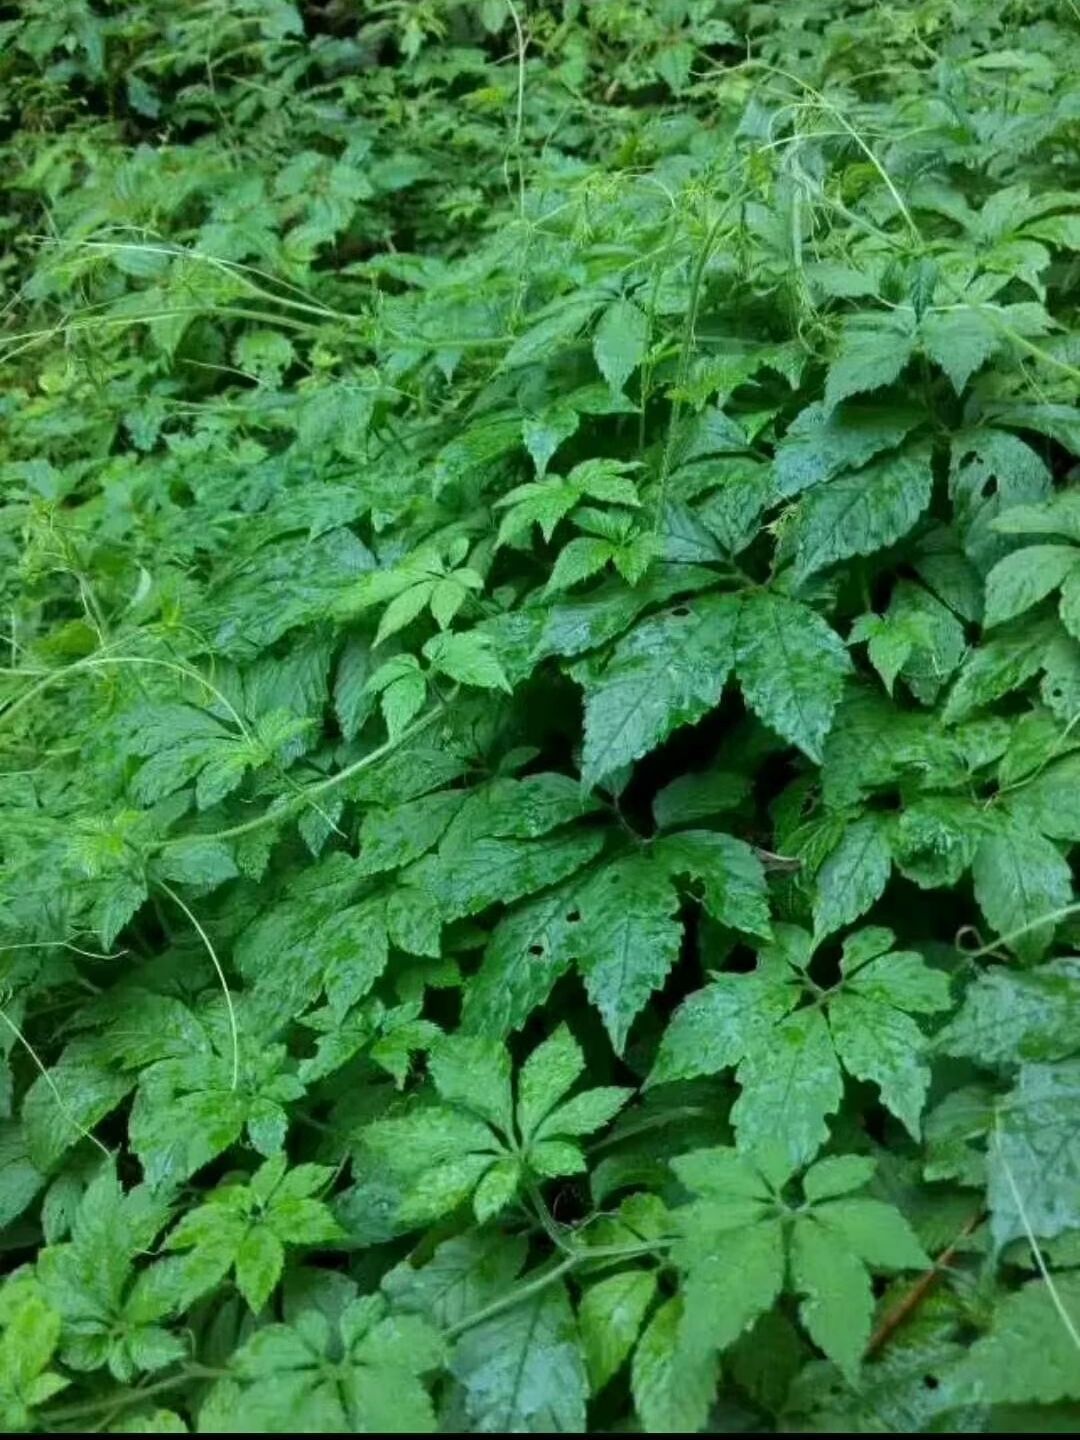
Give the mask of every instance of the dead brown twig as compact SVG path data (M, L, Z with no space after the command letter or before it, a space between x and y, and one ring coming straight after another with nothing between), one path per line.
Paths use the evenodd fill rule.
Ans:
M864 1356L867 1360L880 1351L888 1342L894 1333L915 1311L933 1287L942 1273L951 1262L963 1241L976 1230L986 1217L986 1212L981 1210L972 1215L952 1242L937 1256L932 1265L885 1314L869 1340Z

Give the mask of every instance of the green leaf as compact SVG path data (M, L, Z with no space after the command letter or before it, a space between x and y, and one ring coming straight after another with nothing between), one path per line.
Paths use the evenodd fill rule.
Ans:
M1070 546L1052 545L1034 545L1015 551L996 563L986 579L986 606L984 623L988 628L1002 623L1022 613L1059 587L1080 560L1080 550Z
M26 1092L22 1108L22 1120L29 1158L40 1171L49 1172L67 1151L85 1137L86 1132L118 1106L133 1086L131 1080L117 1074L95 1057L90 1047L74 1044L65 1049L58 1064L50 1069L48 1077L38 1076Z
M502 1035L523 1025L533 1010L544 1002L557 980L570 968L578 951L577 932L579 925L577 903L584 881L579 877L566 885L558 886L506 915L492 930L480 969L467 985L461 1023L468 1034L481 1032Z
M775 944L765 948L754 973L717 975L704 989L688 997L675 1012L661 1042L649 1085L711 1073L733 1065L742 1090L731 1115L743 1145L752 1146L756 1136L766 1136L786 1149L793 1165L807 1162L826 1135L825 1117L837 1108L843 1091L838 1056L850 1073L880 1084L883 1100L916 1135L930 1071L921 1059L926 1044L910 1013L934 1013L949 1005L948 983L944 974L930 970L916 953L891 953L892 931L862 930L845 944L840 986L818 995L818 1004L799 1010L801 975L810 957L809 936L791 926L777 926Z
M555 353L566 342L571 341L589 321L601 303L598 297L583 292L569 297L518 336L504 357L503 365L508 369L527 364Z
M683 1327L683 1306L680 1297L673 1297L660 1306L649 1322L635 1350L632 1365L632 1389L636 1411L645 1430L650 1433L673 1434L694 1433L704 1426L717 1385L718 1365L712 1354L703 1355L691 1354L681 1342Z
M804 1194L811 1204L861 1188L872 1178L876 1168L875 1162L867 1157L855 1156L831 1156L817 1162L809 1168L803 1179Z
M1080 639L1080 575L1073 568L1063 581L1059 605L1059 614L1066 629L1074 639Z
M252 1311L256 1313L261 1310L280 1279L285 1257L284 1246L272 1231L259 1228L244 1236L240 1243L235 1256L237 1286Z
M480 1117L508 1134L512 1124L511 1077L509 1057L500 1043L466 1036L447 1036L433 1048L429 1061L429 1069L441 1099Z
M142 1185L125 1194L109 1164L87 1185L72 1224L71 1241L44 1249L38 1257L37 1270L48 1303L65 1319L61 1357L70 1368L84 1372L105 1365L116 1380L127 1383L139 1372L159 1370L184 1356L185 1344L157 1323L169 1314L175 1298L144 1283L154 1272L135 1277L133 1266L134 1258L151 1248L168 1215L168 1205Z
M989 359L1000 343L1000 332L989 317L973 307L927 313L921 319L919 329L923 347L932 360L944 370L957 394L962 391L973 374Z
M999 1246L1031 1232L1038 1237L1051 1238L1080 1225L1080 1062L1074 1060L1055 1065L1026 1064L1021 1067L1015 1088L1002 1099L988 1146L988 1192L994 1238Z
M333 1171L320 1166L298 1166L286 1176L285 1160L280 1157L265 1162L247 1185L222 1186L209 1194L206 1203L188 1211L166 1240L166 1249L188 1251L177 1273L187 1303L217 1285L228 1271L235 1267L237 1287L253 1312L260 1312L280 1278L285 1258L285 1244L329 1244L344 1236L328 1208L310 1194L333 1179Z
M943 718L947 723L956 723L966 719L976 710L993 702L1023 685L1040 669L1054 633L1050 625L1029 620L1011 626L970 652L957 677L944 707Z
M851 664L839 637L812 609L798 602L767 591L755 591L744 599L739 619L735 668L746 702L766 724L812 759L820 761L823 744Z
M579 1136L591 1134L607 1125L634 1092L624 1087L604 1086L585 1091L561 1105L546 1118L539 1129L538 1136L543 1139L553 1136Z
M22 1128L18 1123L0 1120L0 1226L7 1227L24 1212L45 1184L46 1178L30 1159Z
M559 553L544 593L551 594L567 589L599 572L617 554L616 549L609 541L587 537L580 537L570 541Z
M543 1288L503 1314L468 1330L458 1343L451 1358L450 1369L463 1388L465 1410L472 1428L479 1433L583 1433L588 1387L580 1339L565 1288L557 1282Z
M588 995L599 1010L615 1050L621 1054L631 1025L654 991L660 988L678 957L682 941L682 928L677 920L678 897L662 867L643 857L631 857L598 870L576 900L581 919L575 923L575 946Z
M690 995L677 1007L665 1032L649 1081L650 1085L714 1073L737 1064L754 1043L768 1044L772 1029L798 1002L798 994L781 969L763 964L749 975L718 974L707 987Z
M1066 1399L1080 1399L1080 1371L1076 1365L1080 1345L1080 1276L1057 1276L1052 1281L1034 1280L999 1303L990 1332L977 1340L955 1370L953 1382L960 1392L985 1405L1034 1402L1048 1405Z
M408 1258L384 1275L382 1286L394 1309L428 1318L443 1328L453 1326L502 1296L511 1285L524 1264L526 1248L523 1237L505 1236L494 1230L484 1230L455 1236L439 1244L430 1260L416 1268Z
M423 654L434 669L461 683L488 689L499 689L509 692L511 687L496 656L492 653L492 643L489 637L477 631L453 634L443 633L428 639L423 648Z
M918 444L873 461L861 470L840 476L810 491L799 503L788 532L794 551L796 575L799 581L843 559L871 553L896 543L910 531L930 503L933 487L930 449Z
M595 1393L603 1388L624 1363L638 1338L644 1320L657 1288L657 1276L653 1271L631 1270L597 1281L586 1290L579 1308L579 1322L585 1359L592 1389Z
M942 973L929 970L919 956L912 953L889 953L865 964L846 977L840 992L827 1008L830 1030L839 1056L849 1073L879 1085L882 1101L915 1137L919 1136L920 1118L930 1081L930 1069L923 1061L927 1042L908 1012L932 1013L949 1007L948 981Z
M379 1120L364 1129L364 1142L399 1182L398 1217L405 1225L421 1225L449 1213L470 1198L486 1174L506 1152L505 1143L480 1118L449 1106L422 1107L405 1116Z
M805 1297L800 1307L800 1316L810 1336L851 1380L856 1376L862 1355L870 1336L874 1303L869 1276L865 1268L834 1230L813 1215L796 1220L793 1231L791 1259L793 1287Z
M359 833L359 873L370 875L405 865L418 858L436 845L461 806L464 798L461 792L450 791L422 797L390 809L371 808L364 814Z
M852 395L873 390L892 383L897 379L911 357L915 341L914 333L904 321L858 315L845 325L837 355L829 368L825 391L825 409L832 411L839 402Z
M483 836L466 845L455 843L452 830L438 849L404 871L406 882L427 892L447 921L478 913L497 903L505 904L561 881L587 864L603 848L604 833L582 829L525 841Z
M891 450L902 442L919 421L919 411L912 406L847 402L828 412L819 401L804 408L791 424L776 450L773 468L775 488L779 496L792 497L845 470L857 468L884 450Z
M654 853L659 863L667 867L672 875L689 875L699 882L701 897L709 914L725 925L767 939L771 936L765 877L761 863L754 851L744 842L728 835L703 830L681 832L655 841Z
M1054 495L1041 504L1020 504L1004 510L993 521L993 530L1008 534L1066 536L1074 540L1080 540L1080 497L1075 491L1067 490Z
M768 1046L749 1048L735 1074L742 1091L732 1110L732 1120L738 1134L751 1144L754 1137L768 1136L784 1147L792 1162L803 1163L811 1158L828 1135L826 1117L838 1109L844 1092L841 1072L826 1021L818 1010L802 1009L781 1020L770 1033Z
M886 1270L921 1269L928 1267L931 1261L904 1216L891 1205L867 1196L848 1196L817 1207L814 1212L815 1218L843 1238L864 1263L874 1268Z
M323 1431L335 1433L432 1433L436 1428L434 1411L420 1377L442 1362L442 1341L420 1317L387 1315L382 1297L366 1296L353 1300L333 1320L314 1308L299 1311L292 1324L273 1324L256 1331L232 1356L232 1368L240 1387L238 1393L225 1381L212 1390L200 1414L200 1429L276 1433Z
M728 769L682 775L659 791L653 800L653 815L659 829L665 829L707 818L738 807L747 796L749 788L746 777Z
M585 1060L581 1048L564 1023L558 1027L550 1037L535 1048L523 1064L518 1081L516 1118L522 1137L527 1140L537 1131L545 1119L578 1079L585 1067Z
M1026 1062L1065 1059L1075 1050L1080 1024L1080 961L1059 958L1026 972L996 967L978 976L967 988L959 1011L937 1037L937 1045L947 1054L966 1057L986 1066L1004 1066Z
M303 1094L303 1086L284 1068L284 1046L270 1045L254 1061L243 1087L233 1087L231 1061L206 1049L185 1059L166 1059L143 1071L129 1124L129 1136L149 1184L156 1186L183 1181L236 1142L244 1130L261 1154L275 1154L282 1145L287 1122L282 1104Z
M616 646L605 664L592 663L578 672L585 689L585 734L582 764L582 782L592 788L621 767L645 754L677 727L697 721L718 703L734 658L734 636L739 604L732 597L721 595L690 600L638 625Z
M368 680L365 688L371 693L379 693L380 703L390 740L398 738L422 708L426 698L427 686L416 659L408 655L400 655L382 665Z
M684 1246L677 1246L672 1257L688 1269L683 1288L682 1342L692 1357L727 1348L762 1313L770 1308L781 1290L784 1274L784 1253L781 1227L777 1221L766 1221L736 1229L709 1233L704 1216L698 1215L686 1220L695 1230ZM707 1257L700 1251L706 1234L712 1233Z
M628 378L645 358L648 340L649 323L646 314L632 301L619 298L605 309L594 334L593 350L597 365L605 379L614 391L621 392Z
M549 463L561 444L575 434L580 423L580 417L577 411L569 406L556 403L534 416L527 417L522 423L522 433L525 447L533 460L538 478L542 479Z
M1070 868L1052 843L1020 822L1004 820L980 840L973 863L976 900L992 931L993 943L1006 945L1025 961L1038 960L1050 946L1059 912L1071 903L1073 892Z
M829 854L815 876L815 895L813 909L815 935L820 939L859 918L882 896L891 874L892 857L886 824L876 814L863 817L845 828L839 843Z
M36 1281L24 1270L9 1277L0 1290L0 1419L6 1430L13 1433L37 1428L31 1412L67 1386L71 1382L48 1368L60 1340L61 1316L46 1302Z

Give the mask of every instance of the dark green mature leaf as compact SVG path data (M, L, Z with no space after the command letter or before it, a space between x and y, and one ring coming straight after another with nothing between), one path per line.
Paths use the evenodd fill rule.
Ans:
M621 391L626 381L644 358L648 337L649 322L644 312L630 300L617 300L605 309L596 328L593 344L594 353L598 366L613 390Z
M745 599L739 619L736 673L748 704L773 730L797 746L812 759L818 759L850 665L839 638L816 613L800 603L770 592L756 592Z
M659 839L653 848L656 859L674 875L687 874L697 880L706 910L717 920L733 929L766 938L771 936L764 872L760 861L752 849L742 841L727 835L703 830L682 832Z
M692 599L640 624L616 646L607 662L579 671L585 690L585 734L582 765L583 782L592 787L627 763L644 755L676 727L698 720L717 704L734 661L735 630L740 610L735 598L723 595Z
M734 1066L741 1091L731 1115L742 1145L751 1147L754 1136L764 1136L785 1149L793 1165L807 1162L827 1135L825 1117L837 1110L843 1091L841 1068L878 1084L883 1101L916 1136L931 1073L921 1058L927 1045L912 1015L940 1011L948 1005L948 982L913 953L890 953L893 933L883 929L861 930L845 944L840 983L827 993L817 990L815 1003L806 1004L813 989L804 978L812 953L810 937L793 926L777 927L777 942L763 950L756 970L749 974L721 973L678 1007L663 1038L650 1083L670 1082Z
M914 334L904 319L875 316L855 316L846 326L841 337L839 350L829 369L825 392L826 409L832 410L839 402L852 395L873 390L893 382L899 377L914 349Z
M1080 550L1070 546L1048 545L1034 545L1015 551L998 562L989 573L986 582L986 606L984 622L987 627L999 624L1021 614L1060 586L1080 560Z
M880 405L863 402L849 402L827 412L821 402L815 402L798 415L777 447L773 466L776 489L779 496L792 497L844 470L855 469L883 451L893 449L902 442L919 421L919 411L901 404Z
M587 992L601 1014L616 1051L622 1051L631 1024L655 990L660 988L678 957L682 941L682 929L676 918L678 899L662 865L635 856L599 870L575 900L580 919L576 922L575 944Z
M922 344L930 358L944 370L958 395L962 392L973 374L989 359L1001 341L1000 333L990 316L971 307L930 313L922 317L919 329Z
M810 491L799 503L789 532L794 549L796 575L800 580L845 558L868 554L897 542L906 535L929 505L933 487L930 450L923 444L879 458L860 470L844 474Z
M590 1382L594 1391L602 1388L618 1370L638 1339L646 1313L656 1292L657 1278L653 1271L631 1270L599 1281L586 1292L579 1308L578 1319Z
M637 1412L648 1431L655 1433L687 1433L698 1429L707 1413L716 1388L718 1366L712 1354L691 1354L682 1342L683 1305L679 1297L668 1300L658 1308L649 1322L634 1352L632 1374L633 1395Z
M1072 900L1073 890L1070 868L1052 842L1017 821L1000 822L980 841L973 862L976 899L995 936L1024 960L1040 959L1050 945L1055 927Z
M850 1157L826 1160L809 1170L803 1182L807 1203L793 1215L777 1200L792 1168L765 1157L757 1164L732 1149L719 1148L694 1152L672 1162L682 1184L697 1198L674 1213L680 1236L672 1256L684 1274L681 1340L690 1355L725 1349L761 1314L772 1306L786 1282L804 1297L800 1313L814 1341L852 1378L870 1336L873 1301L868 1268L898 1270L921 1267L927 1258L904 1218L886 1203L850 1194L864 1185L873 1169Z
M814 924L816 935L823 937L859 918L879 899L888 881L893 862L885 818L870 813L846 828L838 845L830 851L815 877Z
M444 1328L458 1323L502 1295L521 1270L525 1257L524 1237L508 1237L492 1231L469 1233L443 1241L426 1264L415 1266L406 1259L383 1277L382 1287L395 1309L429 1318Z

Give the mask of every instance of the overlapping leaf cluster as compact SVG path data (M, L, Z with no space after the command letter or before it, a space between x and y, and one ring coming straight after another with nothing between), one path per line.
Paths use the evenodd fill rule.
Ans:
M1074 336L1080 243L1080 18L1072 5L966 0L657 0L411 0L383 5L289 0L27 0L0 8L3 311L0 317L0 860L0 1423L6 1430L329 1431L1037 1430L1075 1425L1080 1396L1080 974L1072 862L1080 834L1080 349Z

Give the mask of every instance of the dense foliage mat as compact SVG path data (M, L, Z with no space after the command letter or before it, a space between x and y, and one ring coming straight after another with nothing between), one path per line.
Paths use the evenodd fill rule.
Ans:
M654 0L400 0L24 0L0 6L0 418L0 1427L10 1431L966 1431L1074 1429L1080 1416L1080 964L1071 857L1080 836L1080 342L1080 10L1051 0Z

